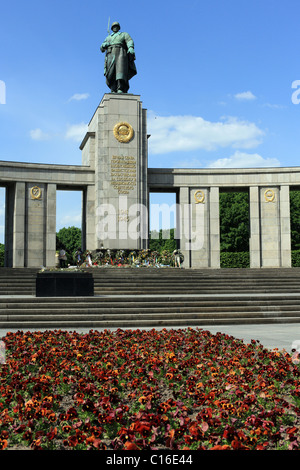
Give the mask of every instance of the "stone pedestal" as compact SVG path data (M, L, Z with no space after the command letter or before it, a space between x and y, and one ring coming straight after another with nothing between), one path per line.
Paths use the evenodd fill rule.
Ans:
M148 235L148 216L147 201L148 197L147 182L147 139L146 112L142 107L140 97L135 95L106 93L89 124L88 132L81 146L83 163L95 169L95 188L93 214L95 226L93 240L92 229L86 245L90 250L103 247L107 249L128 249L133 250L146 248ZM88 208L85 216L89 217Z

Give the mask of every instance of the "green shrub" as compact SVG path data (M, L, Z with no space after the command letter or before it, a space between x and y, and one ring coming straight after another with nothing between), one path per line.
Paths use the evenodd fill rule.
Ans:
M292 263L292 267L300 267L300 250L295 250L291 252Z
M220 262L221 268L249 268L250 266L250 257L249 252L221 252L220 257Z

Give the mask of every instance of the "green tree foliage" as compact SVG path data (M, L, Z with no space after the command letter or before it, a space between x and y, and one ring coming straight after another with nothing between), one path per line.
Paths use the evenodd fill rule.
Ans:
M56 247L59 251L62 247L66 251L68 255L72 257L77 249L81 247L81 229L73 226L67 228L63 228L58 231L56 235Z
M175 230L176 229L172 228L169 230L162 230L161 228L159 232L155 231L151 231L151 236L149 240L149 247L150 251L157 251L157 252L161 253L165 250L166 250L172 253L177 247L177 241L178 240L174 239L175 234Z
M221 268L249 268L250 266L250 256L249 252L221 252L220 255L220 264Z
M220 193L220 248L221 252L245 252L249 251L249 208L248 193L240 192L229 192L227 193Z
M291 249L294 250L300 250L300 191L290 191L290 207L291 229Z

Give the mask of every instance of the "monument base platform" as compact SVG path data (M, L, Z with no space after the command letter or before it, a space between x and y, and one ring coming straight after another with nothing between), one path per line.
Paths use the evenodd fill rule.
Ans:
M81 296L94 296L94 281L92 273L82 272L57 272L53 272L37 273L36 284L36 297L63 297L70 296L74 297Z

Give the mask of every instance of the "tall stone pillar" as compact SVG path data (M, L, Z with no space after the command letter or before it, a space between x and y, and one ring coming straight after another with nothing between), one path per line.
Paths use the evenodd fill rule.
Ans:
M56 184L40 184L19 182L7 186L6 197L6 219L5 242L6 252L5 265L9 267L39 267L44 266L51 267L55 266L56 236Z
M190 211L191 215L190 232L190 246L191 266L199 268L205 268L210 267L210 240L209 211L210 199L209 188L190 188Z
M5 265L9 267L24 267L25 255L25 182L17 182L9 185L6 189L6 201L5 232Z
M289 187L284 185L273 187L250 187L250 266L253 268L258 267L275 268L291 266L291 244L290 221Z
M45 205L46 203L44 218L45 216L45 230L46 230L44 243L45 243L44 250L45 248L45 267L54 267L56 262L55 258L56 248L56 192L57 188L56 184L46 184L46 198Z
M291 267L291 236L290 213L290 201L289 186L285 186L281 185L280 188L280 236L281 242L280 246L281 250L281 267Z
M94 165L95 171L95 248L122 249L129 249L133 250L146 248L148 236L148 203L147 176L147 133L146 112L143 108L139 96L128 94L120 94L110 93L105 95L90 122L87 135L81 146L84 164ZM85 148L89 144L89 149Z
M183 266L187 268L191 267L191 253L189 248L191 235L191 225L190 202L190 191L188 187L180 187L179 194L179 226L176 227L176 233L180 240L180 250L184 257Z
M56 184L48 184L44 183L40 184L30 183L26 183L25 192L25 245L24 266L29 267L34 267L45 266L50 267L55 265L56 235Z
M82 214L82 219L83 223L82 230L82 250L93 250L97 248L96 242L95 231L95 189L94 185L88 185L85 191L83 191Z
M210 251L210 268L220 268L220 226L219 203L219 187L211 187L210 190Z
M261 228L260 219L260 198L259 189L256 185L255 187L249 187L249 202L250 224L250 238L249 242L250 260L250 268L257 268L261 267L261 239L260 232Z
M203 188L192 188L180 187L180 237L181 241L180 248L185 258L184 266L198 268L220 268L220 240L219 207L219 187Z

